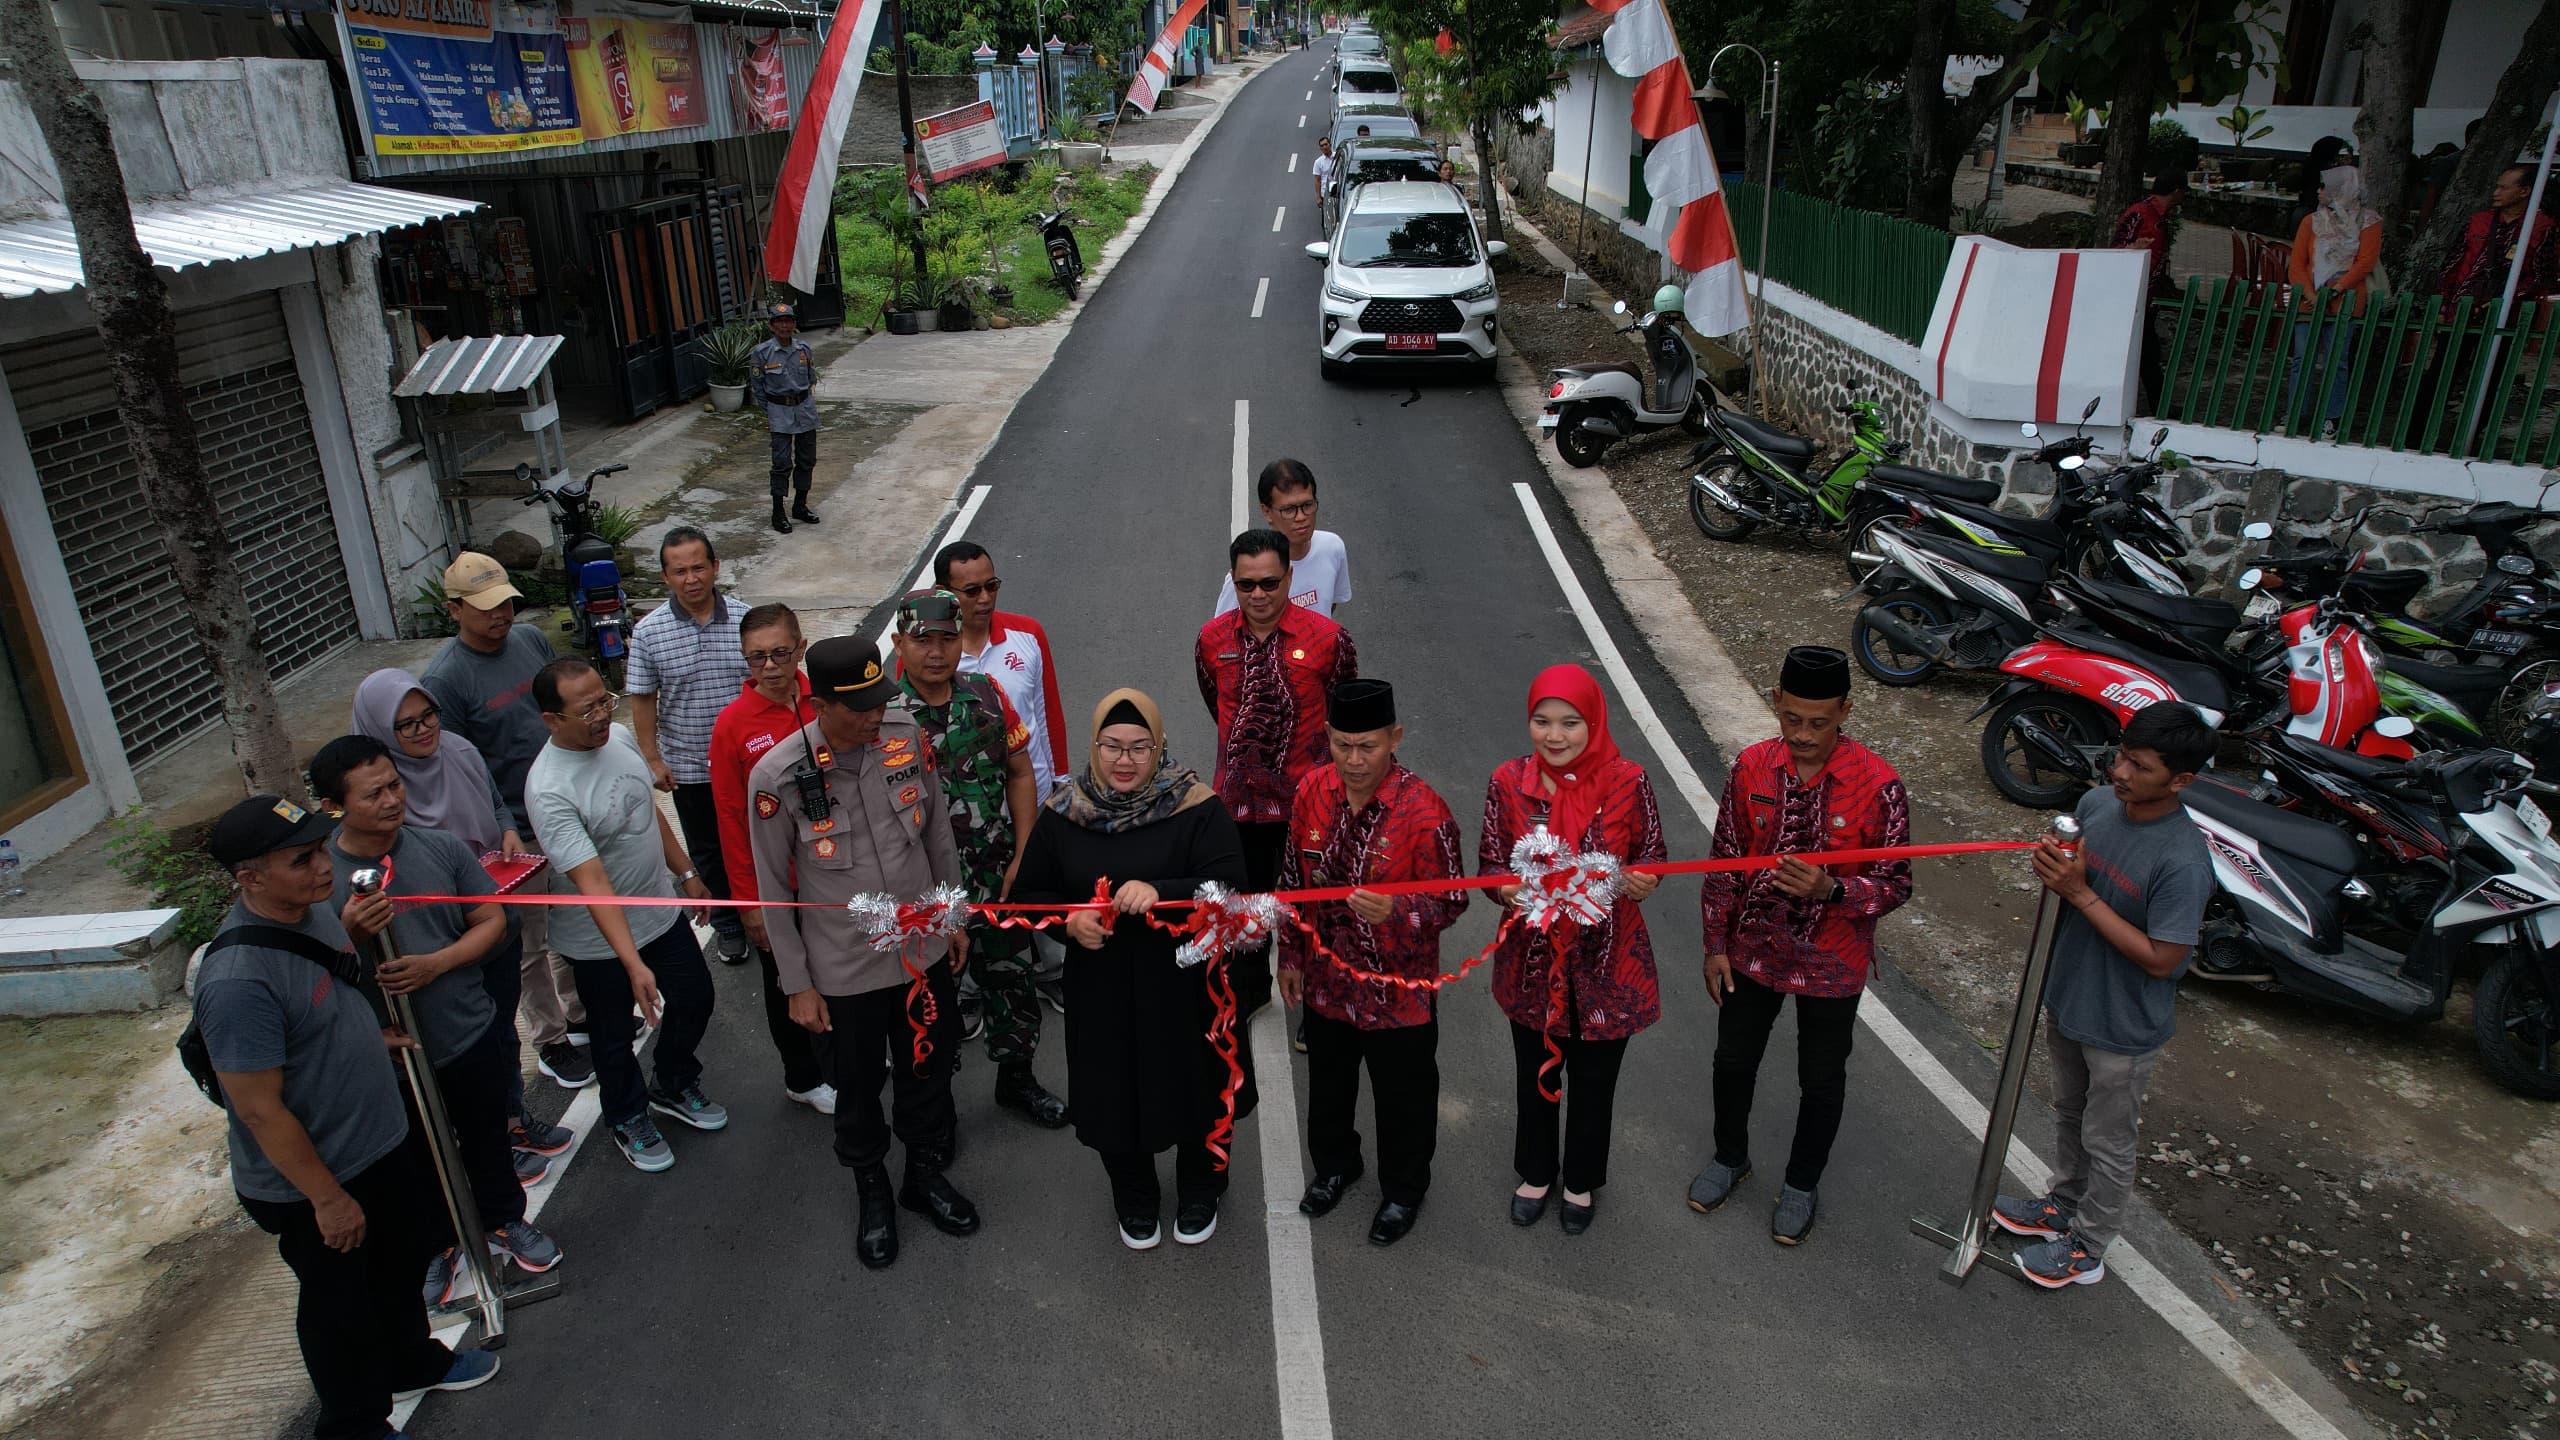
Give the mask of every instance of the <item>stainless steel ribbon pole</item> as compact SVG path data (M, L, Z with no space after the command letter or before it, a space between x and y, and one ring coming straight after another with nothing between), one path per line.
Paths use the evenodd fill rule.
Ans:
M2022 1095L2063 908L2061 895L2046 887L2041 898L2012 1017L2009 1034L1968 1199L1967 1209L1954 1227L1927 1216L1914 1216L1911 1231L1950 1249L1938 1273L1942 1280L1961 1287L1977 1263L1986 1262L2015 1273L2011 1257L1986 1251L1983 1244L1991 1229L1990 1212L1998 1193ZM2064 815L2053 820L2050 832L2066 851L2077 851L2082 828L2075 819Z

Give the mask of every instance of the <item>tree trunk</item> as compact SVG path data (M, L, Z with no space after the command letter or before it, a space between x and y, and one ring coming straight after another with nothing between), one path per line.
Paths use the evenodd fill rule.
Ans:
M1949 119L1943 92L1955 0L1914 0L1910 13L1912 36L1903 79L1903 92L1908 120L1908 175L1904 212L1913 221L1945 228L1952 208L1953 165L1940 163Z
M2555 87L2560 87L2560 0L2545 0L2521 37L2517 55L2503 73L2473 141L2465 151L2424 235L2411 246L2408 261L2394 281L2401 289L2429 291L2450 257L2454 240L2473 213L2485 207L2496 174L2513 163L2536 127Z
M2106 113L2103 155L2092 208L2091 243L2103 244L2122 211L2145 192L2143 165L2150 119L2155 110L2166 70L2165 56L2158 44L2140 44L2131 46Z
M127 191L103 103L74 73L45 0L0 0L0 42L15 61L13 76L34 114L60 180L64 204L75 227L89 304L105 351L142 493L199 640L220 684L225 724L248 791L298 797L304 794L229 538L225 534L181 385L177 334L164 285L135 234Z
M2413 107L2422 79L2412 71L2419 50L2418 23L2421 0L2371 0L2368 16L2372 34L2363 51L2363 103L2353 127L2366 200L2382 221L2382 261L2396 274L2407 250L2413 166Z
M1501 242L1506 239L1501 209L1500 188L1496 179L1491 123L1484 115L1478 115L1473 122L1472 133L1478 159L1480 198L1484 221L1484 238Z

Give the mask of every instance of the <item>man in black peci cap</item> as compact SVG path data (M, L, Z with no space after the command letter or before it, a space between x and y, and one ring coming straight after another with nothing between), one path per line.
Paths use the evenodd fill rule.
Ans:
M1759 1066L1784 999L1795 998L1801 1102L1784 1181L1772 1211L1771 1238L1790 1247L1807 1239L1817 1214L1816 1188L1841 1120L1857 1006L1873 962L1876 920L1909 900L1912 881L1907 860L1820 866L1789 857L1772 869L1708 874L1701 889L1706 984L1720 1010L1713 1073L1714 1130L1712 1159L1692 1183L1688 1203L1702 1214L1720 1208L1752 1170L1748 1130ZM1905 845L1909 839L1908 797L1893 767L1840 730L1850 712L1848 656L1825 646L1791 648L1771 698L1782 735L1749 748L1734 763L1724 794L1711 853L1715 857L1776 856Z
M770 430L772 527L781 534L793 533L793 521L816 526L821 518L808 505L816 459L818 419L813 393L816 374L813 348L797 335L796 309L785 301L768 306L769 337L751 350L749 373L753 396L765 409ZM792 495L789 515L785 514L786 483Z
M369 1440L386 1432L395 1391L472 1389L496 1374L499 1356L486 1350L456 1354L430 1335L419 1287L432 1249L424 1199L431 1193L409 1142L407 1114L386 1048L414 1043L386 1027L376 1008L370 969L354 951L331 903L334 875L325 844L337 825L327 816L271 794L244 799L218 819L207 836L211 858L239 884L239 898L208 947L193 985L195 1020L223 1094L233 1183L245 1212L271 1235L301 1288L296 1327L305 1364L320 1403L316 1434L326 1440Z
M1345 900L1307 903L1300 910L1330 958L1293 927L1282 935L1278 983L1284 1001L1303 1008L1309 1071L1308 1147L1315 1174L1300 1203L1301 1212L1318 1217L1334 1209L1363 1170L1356 1116L1362 1062L1368 1067L1375 1117L1381 1202L1368 1235L1373 1244L1393 1245L1412 1229L1430 1181L1439 1087L1435 993L1430 990L1353 977L1349 969L1410 980L1429 980L1440 971L1439 937L1466 907L1464 890L1388 896L1359 887L1454 878L1465 874L1459 831L1445 802L1395 757L1403 736L1390 686L1384 681L1352 678L1331 688L1326 727L1332 762L1310 771L1297 786L1281 859L1278 889L1353 887Z

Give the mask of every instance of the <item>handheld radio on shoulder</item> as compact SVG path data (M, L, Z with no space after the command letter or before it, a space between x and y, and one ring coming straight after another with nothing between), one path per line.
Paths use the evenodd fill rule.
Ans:
M824 772L832 763L831 753L811 740L804 728L804 759L794 770L791 778L803 816L812 821L823 821L831 814L833 802Z

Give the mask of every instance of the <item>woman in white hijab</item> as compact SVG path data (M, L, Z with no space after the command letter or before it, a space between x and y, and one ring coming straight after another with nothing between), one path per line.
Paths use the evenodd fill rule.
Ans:
M2286 411L2289 422L2307 430L2311 421L2303 402L2305 356L2317 327L2326 331L2320 338L2319 368L2330 377L2321 428L2323 439L2333 436L2343 411L2354 345L2368 296L2382 287L2379 263L2381 220L2363 201L2359 170L2342 164L2322 173L2320 204L2301 222L2295 234L2289 270L2299 316L2294 325ZM2324 310L2330 318L2323 324L2314 321ZM2324 305L2319 292L2328 292Z

